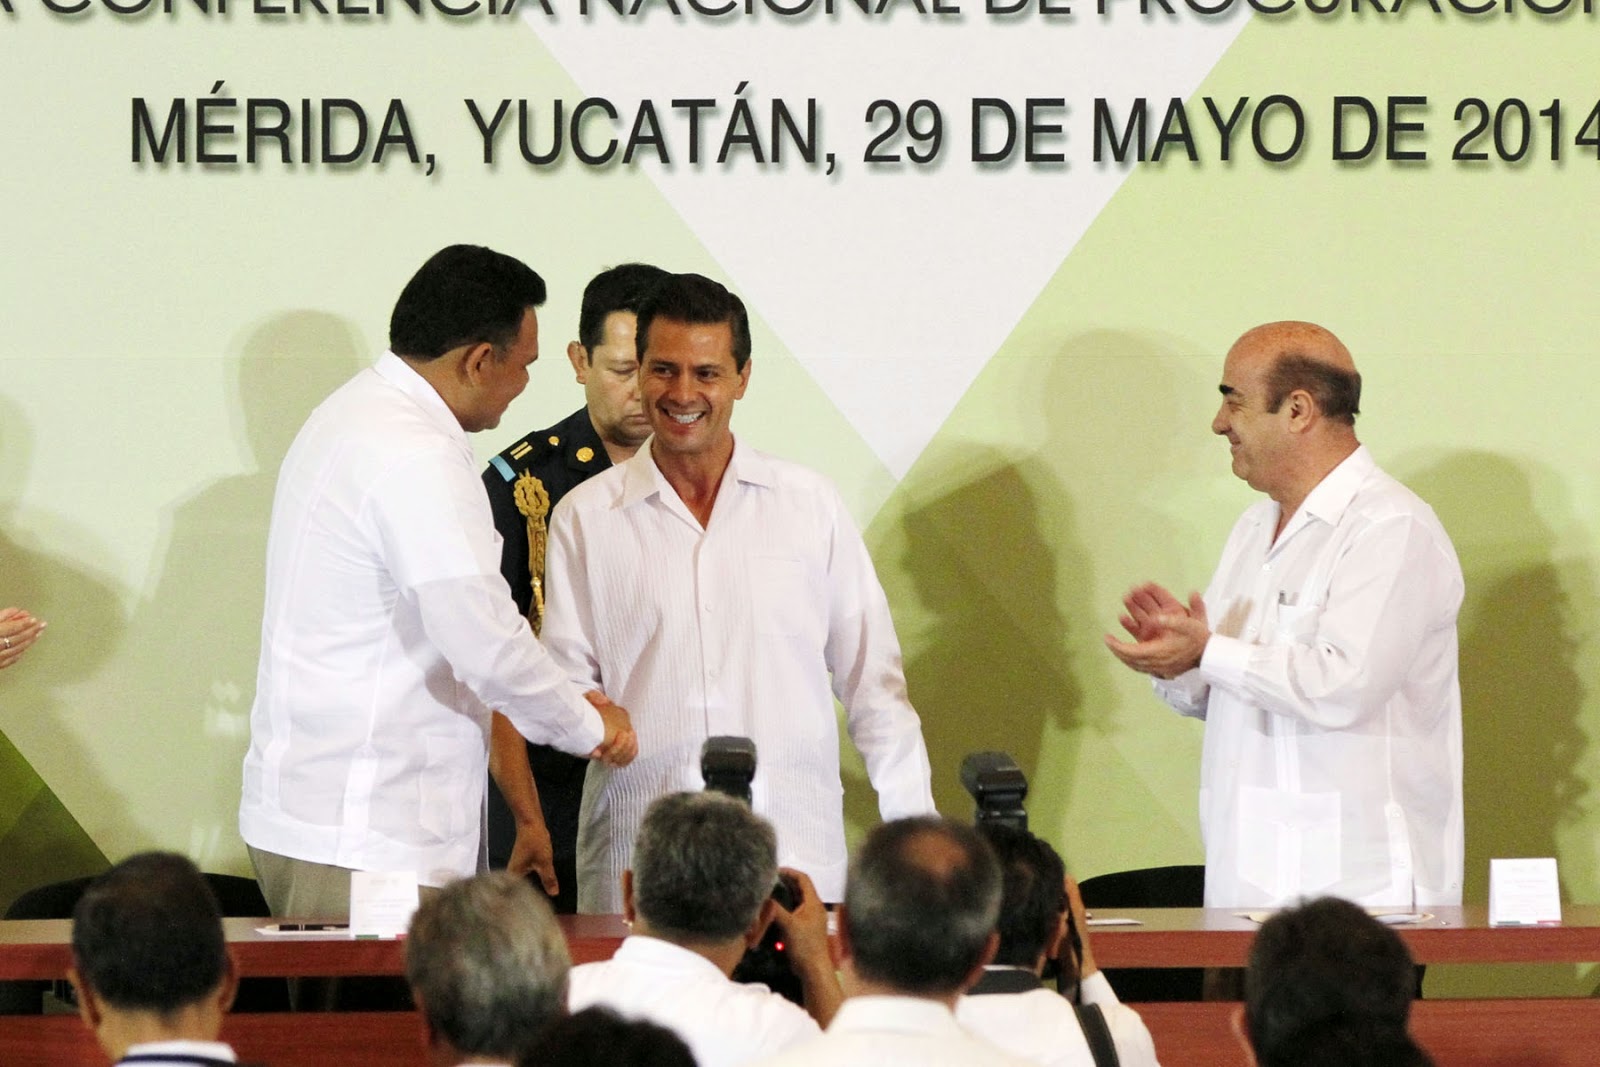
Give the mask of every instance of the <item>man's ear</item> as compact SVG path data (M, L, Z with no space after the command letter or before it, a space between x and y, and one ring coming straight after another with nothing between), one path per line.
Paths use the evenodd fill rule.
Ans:
M575 373L576 381L580 384L587 384L587 378L591 365L592 359L586 347L580 342L575 340L567 344L566 353Z
M1249 1067L1257 1067L1257 1061L1253 1046L1249 1038L1244 1006L1241 1004L1236 1006L1230 1015L1230 1027L1236 1039L1245 1052Z
M491 342L484 341L466 347L459 364L461 373L467 384L476 386L493 364L503 357Z
M1050 940L1045 951L1045 960L1054 961L1061 959L1062 949L1065 944L1070 952L1070 945L1068 933L1070 918L1070 911L1063 911L1059 917L1055 934Z
M237 995L239 979L237 962L231 949L227 951L225 971L217 990L217 1006L220 1013L225 1014L231 1010Z
M991 931L986 941L978 962L963 982L961 989L962 992L972 987L982 978L984 970L993 960L997 954L999 943L999 935L997 931Z
M767 930L776 917L778 904L770 895L763 903L755 918L745 932L744 937L747 946L752 948L759 945Z
M422 1029L423 1043L424 1048L432 1049L438 1044L439 1038L431 1024L430 1016L426 1008L422 994L413 984L410 991L418 1019Z
M1299 429L1307 428L1316 422L1319 413L1316 403L1310 393L1302 389L1297 389L1290 392L1284 403L1288 409L1290 428Z
M635 922L637 917L635 901L633 873L631 868L623 870L620 881L622 900L622 914L625 922L631 925Z
M79 1017L91 1032L97 1031L103 1019L103 1012L96 994L74 966L69 966L66 977L76 996Z

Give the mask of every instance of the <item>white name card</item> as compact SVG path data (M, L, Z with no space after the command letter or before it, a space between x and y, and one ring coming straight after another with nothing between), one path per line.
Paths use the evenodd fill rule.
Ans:
M1490 859L1490 888L1489 921L1491 926L1560 925L1561 917L1557 863L1555 858Z
M415 871L387 872L353 871L351 875L351 917L350 932L353 936L394 938L405 934L412 916L419 904L418 882Z

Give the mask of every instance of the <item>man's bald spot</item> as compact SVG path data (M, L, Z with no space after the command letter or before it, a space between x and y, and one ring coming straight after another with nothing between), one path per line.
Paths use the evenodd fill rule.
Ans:
M1230 357L1238 354L1253 361L1264 360L1270 365L1287 356L1296 355L1347 374L1357 373L1349 349L1330 331L1316 324L1301 321L1287 320L1260 325L1248 331L1237 340L1229 353Z
M1225 378L1249 377L1263 388L1265 410L1276 413L1290 394L1298 389L1311 395L1319 412L1335 427L1352 426L1359 411L1361 380L1349 351L1331 331L1312 323L1297 321L1267 323L1244 333L1229 351L1225 367ZM1226 381L1219 387L1224 396L1237 392L1238 381Z
M903 855L908 864L924 872L931 878L946 884L954 877L968 870L971 866L969 854L946 833L931 828L919 832L905 843Z

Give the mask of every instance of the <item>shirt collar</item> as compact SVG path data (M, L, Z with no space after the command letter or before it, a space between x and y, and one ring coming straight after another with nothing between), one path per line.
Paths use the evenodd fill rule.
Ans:
M1358 445L1356 449L1331 471L1312 490L1302 503L1300 511L1335 526L1364 481L1377 467L1366 447Z
M1315 519L1336 526L1364 482L1376 469L1376 464L1366 446L1359 446L1324 477L1307 495L1296 512L1273 543L1273 550L1289 541L1292 534ZM1270 505L1262 514L1261 522L1274 526L1282 512L1276 502L1266 502Z
M226 1062L236 1062L236 1055L230 1046L220 1042L183 1039L169 1040L143 1043L130 1046L125 1055L153 1055L197 1057Z
M624 508L654 495L676 498L676 492L655 463L650 451L653 438L644 443L633 457L625 463L624 486L621 503ZM775 485L775 475L770 461L762 454L744 445L735 436L733 452L723 478L724 486L731 481L768 487Z
M384 379L414 401L431 422L458 444L470 458L472 454L471 444L459 421L430 383L402 358L387 350L374 365L373 369Z
M828 1027L828 1032L890 1032L916 1034L933 1037L966 1036L948 1007L937 1001L916 997L886 996L861 996L846 999Z
M658 938L635 934L625 938L612 958L628 963L670 969L682 972L703 972L703 976L720 978L726 980L726 976L714 963L691 950Z

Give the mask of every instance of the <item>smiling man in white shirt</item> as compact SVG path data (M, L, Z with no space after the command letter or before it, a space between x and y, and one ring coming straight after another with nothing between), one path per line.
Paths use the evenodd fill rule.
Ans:
M699 752L706 737L723 735L751 737L760 757L752 788L754 810L776 826L780 864L807 872L825 901L841 899L847 868L834 695L845 705L848 732L864 759L885 820L933 811L929 764L917 716L907 697L898 641L871 559L835 488L812 470L762 454L735 438L729 421L751 377L749 323L742 302L718 283L697 275L674 275L660 286L637 317L641 392L654 437L633 458L586 482L565 496L552 518L546 573L549 606L542 638L579 685L600 687L631 708L643 755L628 768L592 767L585 784L579 836L579 912L619 912L619 881L646 807L659 795L700 788Z
M1200 801L1208 906L1274 906L1325 893L1372 905L1453 904L1461 900L1463 865L1462 735L1456 621L1464 590L1460 567L1448 536L1427 504L1381 470L1355 436L1361 382L1348 350L1330 331L1306 322L1277 322L1247 331L1227 354L1213 431L1230 442L1234 474L1268 496L1237 521L1205 597L1193 593L1187 605L1153 582L1128 593L1122 624L1134 640L1105 639L1119 660L1155 678L1158 694L1179 712L1206 720Z
M347 913L350 870L415 871L420 885L435 887L478 870L491 707L499 710L529 739L621 765L632 758L637 744L625 710L571 685L522 620L499 571L500 549L467 434L494 427L528 381L528 367L538 356L536 307L546 298L543 280L520 261L485 248L457 245L433 255L404 288L390 321L391 350L318 406L301 430L280 469L269 538L261 659L243 780L240 828L273 914L333 917Z

